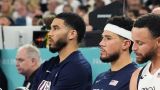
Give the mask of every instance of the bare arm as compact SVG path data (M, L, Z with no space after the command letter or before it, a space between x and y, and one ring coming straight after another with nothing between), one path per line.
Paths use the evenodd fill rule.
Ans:
M132 75L130 82L130 87L129 85L130 90L137 90L137 80L139 73L141 69L137 69Z

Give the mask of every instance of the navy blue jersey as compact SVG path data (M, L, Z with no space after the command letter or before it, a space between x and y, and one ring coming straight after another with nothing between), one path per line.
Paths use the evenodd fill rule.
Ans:
M70 55L63 61L60 64L59 61L59 56L51 58L49 61L47 61L43 64L42 65L37 73L36 78L35 76L34 83L32 89L33 90L91 90L92 80L92 74L91 67L90 65L79 51L75 51Z
M129 64L118 71L114 71L114 72L110 70L106 72L100 74L96 79L93 84L92 89L93 90L129 90L129 85L130 79L131 77L133 72L137 69L137 65L134 63L130 63L132 64Z

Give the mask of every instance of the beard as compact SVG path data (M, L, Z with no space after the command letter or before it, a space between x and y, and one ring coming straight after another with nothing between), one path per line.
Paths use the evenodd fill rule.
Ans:
M50 52L55 53L61 50L67 45L67 41L66 38L62 38L58 40L56 41L58 42L56 42L54 47L53 48L50 44L49 47Z
M139 64L142 64L148 62L149 60L153 60L151 59L153 58L155 54L155 50L153 48L153 50L149 52L143 57L142 58L141 60L137 60L138 65Z
M100 57L100 60L104 63L108 63L112 62L117 61L120 55L119 52L117 52L113 54L108 57L103 57L105 58Z

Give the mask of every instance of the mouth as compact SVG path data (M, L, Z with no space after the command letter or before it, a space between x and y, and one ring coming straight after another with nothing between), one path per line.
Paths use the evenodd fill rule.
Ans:
M49 39L48 41L48 45L51 47L54 42L52 39Z
M141 54L137 53L135 53L137 59L141 57Z
M20 72L22 70L19 68L16 69Z
M100 48L100 52L104 52L104 49Z
M100 53L101 55L107 52L102 48L100 48Z
M140 54L136 52L135 53L136 56L140 56Z

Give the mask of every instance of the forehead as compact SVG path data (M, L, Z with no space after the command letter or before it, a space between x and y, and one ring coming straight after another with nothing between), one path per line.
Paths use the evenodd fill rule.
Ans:
M147 40L152 39L153 39L153 38L148 28L141 28L133 27L132 30L131 34L132 32L132 38L135 40L140 40L138 39L144 40L149 39Z
M140 0L128 0L126 1L130 4L135 3L140 4Z
M26 52L27 51L23 48L21 48L21 49L17 51L17 56L16 54L17 57L24 56L25 56Z
M52 21L51 26L57 25L58 26L64 26L64 20L57 18L56 18Z
M103 31L102 36L109 36L114 37L118 37L118 35L110 31Z

